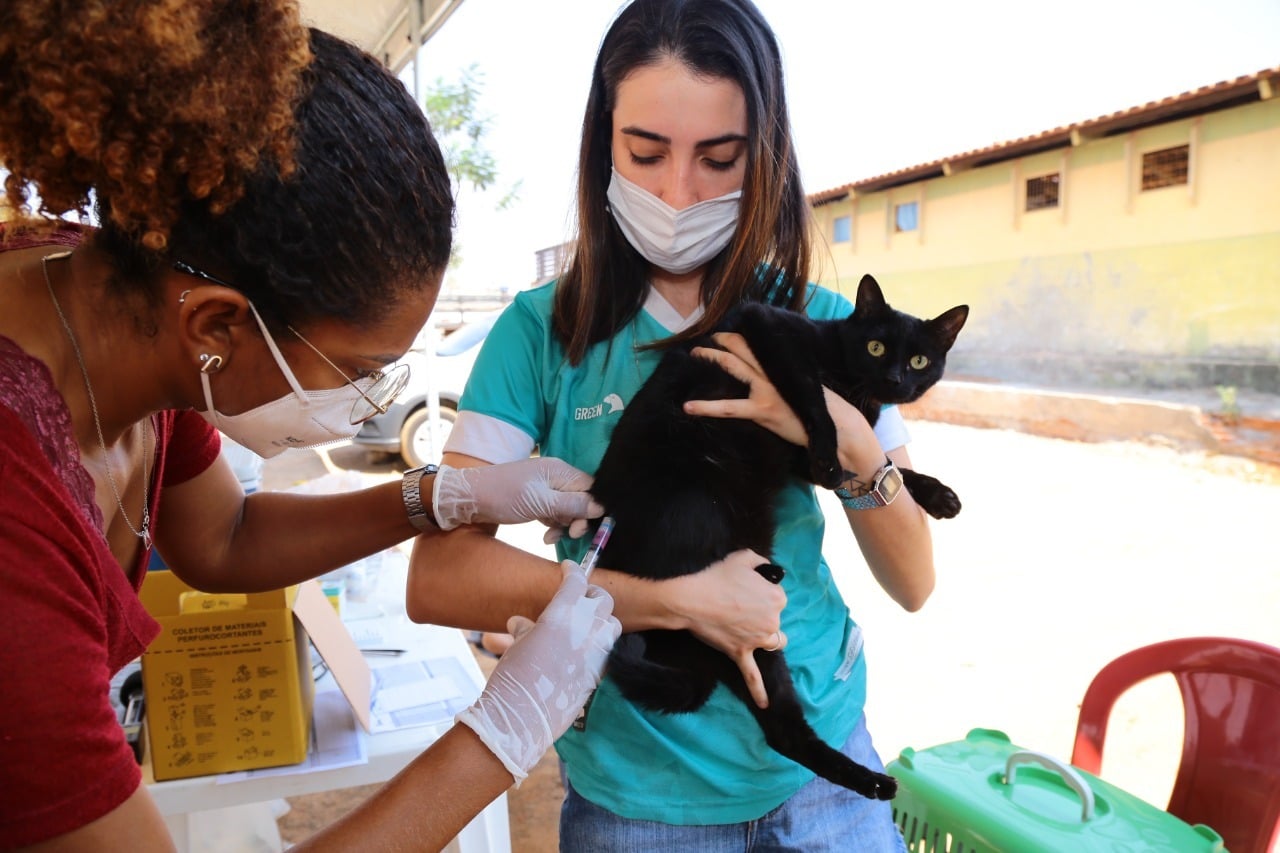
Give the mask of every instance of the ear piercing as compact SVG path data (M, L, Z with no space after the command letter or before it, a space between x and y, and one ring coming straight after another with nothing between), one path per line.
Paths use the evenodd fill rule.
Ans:
M182 291L179 297L178 302L180 306L184 304L187 296L191 291L191 289L187 289Z
M201 364L200 371L205 374L209 374L215 372L220 369L224 362L223 356L217 355L211 355L204 353L199 355L199 360Z

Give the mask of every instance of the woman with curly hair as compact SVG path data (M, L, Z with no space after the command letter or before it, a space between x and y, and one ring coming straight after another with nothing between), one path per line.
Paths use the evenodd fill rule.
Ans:
M462 523L508 523L537 519L557 528L599 511L583 492L590 479L555 459L525 460L484 475L448 468L408 472L402 481L340 495L245 494L219 451L219 431L265 456L348 437L403 386L393 363L408 349L433 306L450 251L454 207L444 162L423 115L399 83L371 57L337 38L303 27L290 0L87 0L73 4L24 0L0 6L0 152L7 203L24 216L0 229L0 675L10 701L0 715L0 849L161 850L172 846L109 702L109 680L159 632L137 597L153 544L176 574L199 590L248 592L293 585L422 533L427 539ZM441 847L480 809L528 771L593 689L618 628L608 596L569 570L539 622L514 625L521 638L498 666L501 670L456 727L353 814L314 840L341 847ZM54 218L93 206L99 227L76 226ZM519 686L535 679L551 688L535 695Z

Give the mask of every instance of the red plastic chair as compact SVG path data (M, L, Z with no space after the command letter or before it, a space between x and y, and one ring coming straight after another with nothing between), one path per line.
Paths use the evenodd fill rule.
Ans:
M1132 686L1152 676L1169 673L1175 677L1184 702L1185 734L1180 765L1166 811L1190 824L1206 824L1221 835L1230 853L1266 853L1280 842L1280 649L1260 643L1237 639L1208 637L1178 639L1149 645L1124 654L1099 670L1082 700L1071 764L1099 776L1109 715L1117 698Z

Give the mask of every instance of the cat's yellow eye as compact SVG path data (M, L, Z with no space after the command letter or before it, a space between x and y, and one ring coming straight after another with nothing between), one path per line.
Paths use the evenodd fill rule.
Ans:
M881 341L875 340L868 341L867 348L869 354L875 357L881 357L885 352L885 346Z
M918 370L922 370L928 366L929 362L928 356L920 355L914 355L909 362L911 368Z

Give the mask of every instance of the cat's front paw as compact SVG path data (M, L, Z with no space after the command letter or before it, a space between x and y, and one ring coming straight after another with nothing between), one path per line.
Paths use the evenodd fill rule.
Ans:
M961 510L961 502L956 493L948 487L942 486L938 491L927 496L923 503L917 497L917 502L933 517L939 519L947 519L955 517Z
M936 478L908 469L901 469L904 485L918 505L934 518L941 519L951 518L957 515L961 508L961 502L954 490Z

